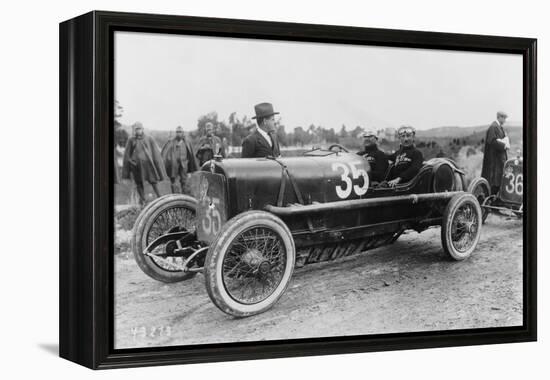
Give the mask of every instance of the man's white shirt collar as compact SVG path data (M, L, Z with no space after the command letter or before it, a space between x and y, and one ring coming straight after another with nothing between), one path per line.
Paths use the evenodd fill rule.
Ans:
M258 131L267 142L268 143L270 147L272 147L272 143L271 139L267 133L260 127L257 128Z
M497 120L499 119L495 120L496 123L500 126L501 126L501 123Z

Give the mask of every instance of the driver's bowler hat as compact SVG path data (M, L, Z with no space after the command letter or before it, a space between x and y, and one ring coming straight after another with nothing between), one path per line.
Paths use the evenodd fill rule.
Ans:
M254 106L256 116L252 117L252 119L268 117L277 114L279 114L279 112L274 112L273 105L270 103L260 103Z

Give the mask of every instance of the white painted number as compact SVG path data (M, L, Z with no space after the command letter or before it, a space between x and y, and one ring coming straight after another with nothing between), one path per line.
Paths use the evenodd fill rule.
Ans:
M205 218L203 218L202 222L202 226L205 233L209 235L212 234L214 235L218 233L221 227L221 216L219 212L218 208L220 201L218 198L212 197L209 204L205 197L207 203L206 208Z
M505 176L509 181L505 188L506 192L513 194L523 195L523 175L519 173L516 177L513 173L509 173L505 174Z
M336 186L336 192L339 198L347 198L351 194L352 188L352 182L349 176L349 171L348 166L342 163L337 162L332 164L332 170L337 171L342 168L343 172L341 176L341 180L346 184L344 190L341 185Z
M355 165L357 165L354 163L350 163L350 166L352 170L352 175L354 179L361 177L363 178L363 184L362 186L354 185L354 189L355 193L359 196L363 195L367 192L369 184L369 180L368 175L364 169L357 169Z
M332 169L335 171L341 171L342 173L340 177L341 181L345 184L345 186L337 185L335 189L338 197L342 199L348 198L353 190L357 196L362 196L367 192L369 184L369 179L367 174L365 170L360 168L356 168L356 163L345 163L337 162L332 164ZM363 178L363 185L353 185L352 179L356 179L361 178L359 177ZM350 170L351 172L351 178L350 175Z
M516 182L515 187L516 193L520 195L523 195L523 176L522 174L518 174L516 178Z

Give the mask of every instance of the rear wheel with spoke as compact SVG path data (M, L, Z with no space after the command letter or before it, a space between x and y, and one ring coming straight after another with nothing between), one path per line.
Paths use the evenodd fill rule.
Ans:
M210 246L205 265L206 288L210 297L216 306L226 313L238 317L243 317L261 313L273 306L278 299L282 296L291 278L295 261L295 251L294 242L287 226L278 217L263 211L250 211L239 215L231 220L223 227L215 241Z
M471 193L463 193L454 196L448 204L444 212L441 233L442 244L445 252L449 257L455 260L463 260L470 256L475 249L480 238L482 219L482 212L478 201Z
M488 182L485 178L479 177L473 180L470 184L468 188L468 192L475 196L478 201L480 205L483 205L486 199L490 197L490 187ZM490 210L486 208L482 208L482 221L484 224L486 220Z

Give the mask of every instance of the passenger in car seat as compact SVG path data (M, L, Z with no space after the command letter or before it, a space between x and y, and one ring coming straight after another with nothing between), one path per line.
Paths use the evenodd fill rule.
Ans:
M378 139L377 135L374 131L368 130L363 133L363 137L364 149L356 153L367 160L370 166L370 170L369 175L371 184L376 185L374 183L383 181L388 167L388 160L385 153L378 148Z
M394 153L388 156L388 160L393 161L393 165L390 170L388 177L387 185L390 187L394 187L398 184L407 182L414 178L421 168L423 163L423 154L414 146L415 129L411 126L401 126L398 130L398 136L400 140L400 148Z

